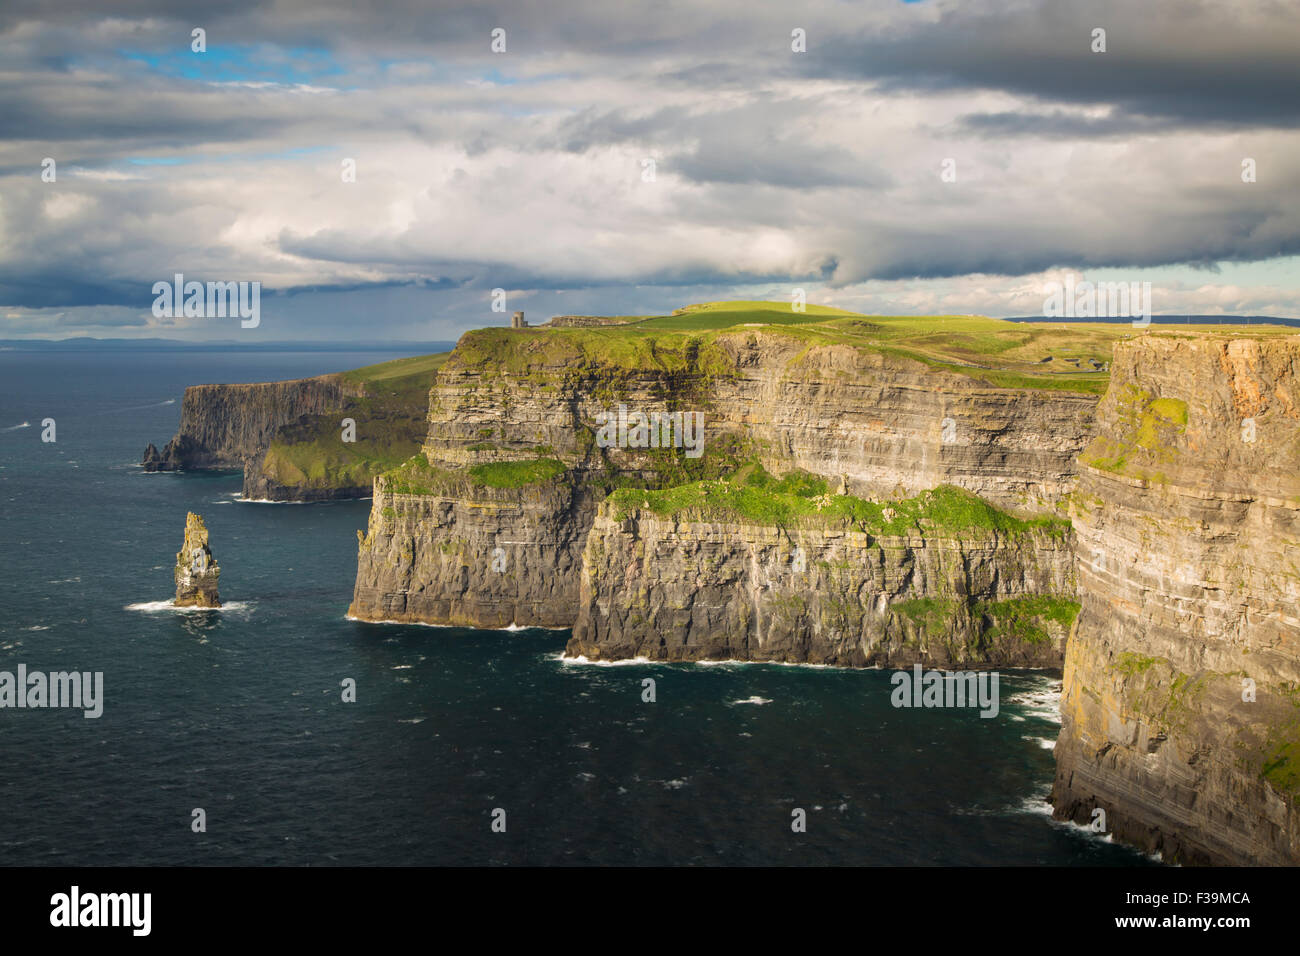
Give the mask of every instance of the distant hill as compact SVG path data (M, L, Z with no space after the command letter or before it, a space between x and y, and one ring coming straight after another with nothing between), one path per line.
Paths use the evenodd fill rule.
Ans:
M1151 316L1153 326L1173 324L1246 325L1256 324L1265 325L1300 326L1300 318L1287 318L1258 315L1247 316L1227 315L1156 315ZM1007 317L1005 321L1020 322L1132 324L1132 317L1105 318L1082 317L1052 318L1039 315L1034 316Z

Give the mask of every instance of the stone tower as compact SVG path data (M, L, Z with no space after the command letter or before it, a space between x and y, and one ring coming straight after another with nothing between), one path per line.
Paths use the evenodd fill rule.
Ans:
M516 329L528 327L524 317L524 311L514 311L512 318L511 327Z
M218 594L219 567L208 546L208 533L201 515L188 512L182 549L177 555L175 571L176 593L174 605L179 607L218 608L222 607Z

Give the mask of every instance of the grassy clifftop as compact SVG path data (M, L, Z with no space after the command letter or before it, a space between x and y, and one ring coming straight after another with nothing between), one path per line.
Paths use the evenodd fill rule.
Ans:
M1135 333L1131 326L1080 323L1028 324L977 316L869 316L831 307L810 305L800 313L784 302L737 301L691 305L670 315L627 319L615 324L579 327L491 328L465 333L451 361L466 368L497 369L514 374L550 369L559 371L595 367L629 370L697 371L704 374L726 374L733 366L723 345L753 331L784 337L803 349L819 346L842 346L909 359L932 368L958 373L999 387L1065 390L1093 394L1104 392L1112 343Z
M368 489L375 475L397 467L417 452L425 436L429 389L449 352L390 361L342 373L338 377L359 388L360 395L349 398L342 409L328 414L308 416L277 431L260 464L260 474L270 485L295 489L300 493ZM344 441L343 419L354 421L354 441Z

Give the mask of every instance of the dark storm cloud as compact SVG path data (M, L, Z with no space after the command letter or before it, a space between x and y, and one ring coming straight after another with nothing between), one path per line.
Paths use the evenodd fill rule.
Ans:
M1192 124L1293 126L1300 117L1300 37L1293 4L1227 5L1191 2L1117 3L1045 4L1040 6L967 4L949 6L935 22L916 23L898 31L839 34L828 38L817 54L799 62L807 75L869 79L893 90L999 90L1067 104L1111 104L1116 122L1140 116ZM1092 52L1093 28L1105 29L1106 52Z

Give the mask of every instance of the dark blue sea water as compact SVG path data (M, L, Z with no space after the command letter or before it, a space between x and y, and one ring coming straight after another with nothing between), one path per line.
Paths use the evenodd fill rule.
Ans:
M355 569L356 531L366 525L369 502L275 505L238 502L238 474L146 475L137 466L143 448L173 435L185 385L297 377L369 364L394 356L284 353L0 353L0 669L103 671L104 716L93 721L72 710L0 709L0 864L1142 864L1145 858L1046 816L1056 725L1052 675L1003 673L1001 716L987 721L972 711L893 709L888 673L760 665L593 666L561 663L564 631L480 631L356 623L345 620ZM221 568L223 611L183 614L165 609L187 509L204 514ZM40 421L56 419L57 443L42 444ZM342 703L340 683L350 677L357 683L358 701ZM807 810L807 833L790 831L793 808ZM206 810L207 833L191 832L192 809ZM657 702L640 700L644 677L657 680ZM494 807L506 810L506 833L489 828Z

